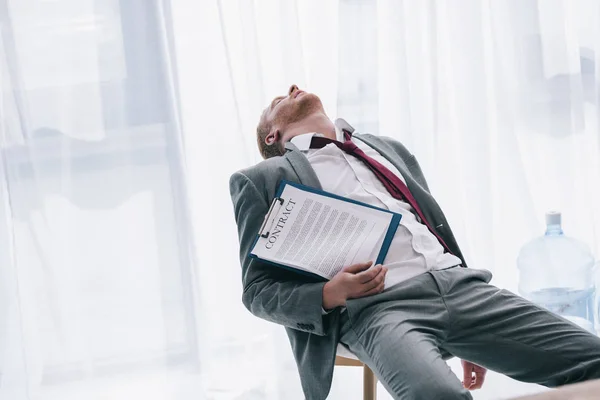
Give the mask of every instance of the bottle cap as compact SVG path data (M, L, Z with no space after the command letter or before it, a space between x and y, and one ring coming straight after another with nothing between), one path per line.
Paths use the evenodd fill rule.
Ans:
M557 211L547 211L545 215L546 225L561 225L561 212Z

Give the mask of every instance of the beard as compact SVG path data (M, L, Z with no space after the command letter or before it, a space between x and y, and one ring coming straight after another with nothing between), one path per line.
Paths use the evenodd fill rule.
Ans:
M323 107L319 97L311 93L305 93L284 110L281 110L276 119L277 125L282 126L286 126L301 121L307 117L319 111L323 112Z

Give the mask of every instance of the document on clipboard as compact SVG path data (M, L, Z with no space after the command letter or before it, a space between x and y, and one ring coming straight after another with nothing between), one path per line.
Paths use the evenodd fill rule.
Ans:
M282 267L329 280L344 267L352 264L371 261L375 264L383 263L402 216L396 213L289 181L282 181L261 227L249 256Z

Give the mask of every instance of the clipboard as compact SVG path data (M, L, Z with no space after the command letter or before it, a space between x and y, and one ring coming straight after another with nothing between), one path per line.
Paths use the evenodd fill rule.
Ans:
M260 228L259 233L260 237L267 238L270 232L275 221L275 218L278 214L282 205L284 204L284 199L280 197L282 192L280 192L273 200L270 207L268 212L265 216L263 223Z
M254 242L251 248L248 256L252 258L298 272L324 279L322 276L306 271L261 258L255 256L252 252L260 238L268 238L276 219L285 200L282 196L284 190L288 185L304 191L322 196L328 197L390 214L391 218L389 225L381 245L381 248L375 261L375 264L382 264L384 261L390 246L401 220L402 215L385 209L344 197L335 194L287 180L282 180L266 214L262 224Z

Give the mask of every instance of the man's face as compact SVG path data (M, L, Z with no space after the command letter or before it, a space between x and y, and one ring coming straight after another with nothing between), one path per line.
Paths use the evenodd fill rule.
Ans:
M287 139L285 133L287 128L291 125L300 122L307 117L317 112L324 112L322 104L318 96L314 94L302 91L296 85L292 85L289 90L287 96L279 96L274 99L265 111L264 118L265 122L271 127L271 133L266 139L267 144L273 140L280 140L283 144ZM279 137L274 133L279 131Z

